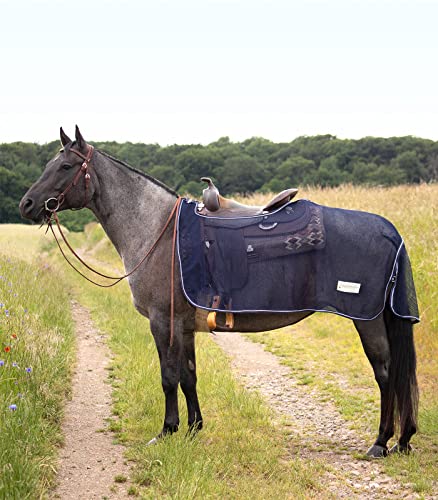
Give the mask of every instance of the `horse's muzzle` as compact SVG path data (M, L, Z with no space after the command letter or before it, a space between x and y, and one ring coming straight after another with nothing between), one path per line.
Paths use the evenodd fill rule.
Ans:
M25 195L20 202L19 207L20 212L22 217L28 219L32 220L36 222L41 222L44 218L44 207L39 207L33 198Z

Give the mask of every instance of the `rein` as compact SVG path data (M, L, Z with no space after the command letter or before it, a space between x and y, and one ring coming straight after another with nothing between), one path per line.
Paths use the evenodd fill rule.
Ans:
M90 145L86 156L72 147L70 150L82 158L84 161L72 181L63 192L56 197L48 198L44 204L46 210L51 213L46 222L52 233L62 255L67 262L75 271L92 284L104 288L108 288L114 286L124 279L133 274L154 251L174 217L174 222L172 242L171 273L170 322L170 346L173 346L174 332L174 296L175 274L176 238L177 236L177 218L178 210L182 199L179 195L168 218L155 242L131 271L122 276L115 277L104 274L98 271L86 263L75 251L70 244L61 228L57 212L65 200L65 196L71 189L77 185L81 176L84 176L85 185L84 202L81 208L84 208L87 202L87 197L88 189L91 177L89 171L89 163L92 157L94 148ZM53 225L54 220L58 230L64 242L70 251L77 260L88 269L95 274L107 279L114 280L111 284L102 284L95 281L88 277L77 268L68 258L62 248L59 240L55 233ZM57 204L51 209L49 205L52 200Z

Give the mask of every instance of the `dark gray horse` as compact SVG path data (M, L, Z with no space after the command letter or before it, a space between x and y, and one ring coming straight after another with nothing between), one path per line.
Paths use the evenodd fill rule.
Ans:
M92 159L89 147L76 126L75 142L70 140L61 129L61 141L63 148L47 165L40 179L30 188L21 201L20 208L22 216L40 223L50 214L51 204L59 204L59 210L87 207L93 211L121 257L127 271L134 268L144 252L158 237L176 202L177 194L155 179L100 151L94 151ZM150 320L150 327L157 347L161 367L162 385L165 396L165 415L163 428L156 438L177 431L179 424L177 391L179 383L187 400L189 429L196 430L202 429L202 419L196 388L197 381L194 342L195 320L195 308L188 303L182 292L179 273L175 272L174 341L170 344L170 267L172 247L172 231L168 229L147 262L128 278L135 308ZM388 305L379 316L369 321L354 321L381 392L381 414L378 438L368 452L368 456L381 457L388 453L387 442L394 434L396 412L399 420L400 437L393 451L408 451L410 438L415 434L418 397L415 354L412 323L393 314ZM257 332L275 329L301 321L313 312L295 313L236 313L234 331ZM81 170L85 162L88 167L87 172ZM359 235L366 240L369 235ZM50 197L55 199L45 204Z

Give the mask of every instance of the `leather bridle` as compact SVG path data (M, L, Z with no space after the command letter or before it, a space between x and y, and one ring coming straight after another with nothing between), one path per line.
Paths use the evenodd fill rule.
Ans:
M170 324L170 346L173 346L174 332L174 293L175 271L176 241L177 233L177 218L179 207L182 199L179 195L168 218L159 235L153 244L134 268L129 272L122 276L115 277L107 275L96 270L89 265L79 256L68 242L62 229L57 213L59 209L65 201L65 195L73 188L77 186L81 176L84 176L85 188L83 205L78 210L85 207L90 200L87 201L89 184L91 179L89 165L93 155L94 150L93 146L88 145L88 151L86 156L76 149L71 148L69 149L84 160L80 168L75 175L73 179L63 191L56 197L51 197L44 202L45 210L51 214L46 217L46 222L54 237L60 251L67 263L79 274L88 281L93 284L100 287L107 288L111 287L133 274L153 252L173 219L174 217L174 222L172 242L171 273ZM67 258L55 233L53 227L54 220L58 230L64 242L70 251L78 261L88 269L97 275L113 281L112 283L106 284L102 284L95 281L85 275ZM56 206L50 209L49 204L52 200L56 202Z
M64 190L63 192L59 194L56 198L52 197L48 199L44 202L44 206L47 212L49 212L53 214L56 213L64 202L65 196L71 189L77 185L81 176L84 176L85 187L84 200L83 205L79 208L84 208L87 203L87 199L88 191L89 186L91 177L89 171L89 164L92 158L94 150L94 146L88 145L88 149L86 157L79 151L73 148L70 148L70 151L74 153L78 156L84 160L81 166L78 170L73 179ZM56 206L50 209L49 204L52 200L56 202Z

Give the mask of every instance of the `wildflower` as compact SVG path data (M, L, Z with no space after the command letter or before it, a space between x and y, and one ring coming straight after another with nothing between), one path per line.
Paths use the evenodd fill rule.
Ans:
M12 365L12 367L17 368L18 368L18 363L17 362L13 362Z
M27 367L26 369L25 367L25 370L27 373L31 373L32 372L32 368L31 367Z
M4 303L0 303L0 308L2 308L6 305Z
M10 315L9 310L5 310L5 314L8 318Z
M11 404L10 406L9 404L9 409L12 411L16 411L17 409L17 405L15 404Z
M10 352L11 349L10 346L6 346L5 345L4 350L6 353Z
M15 334L11 334L11 338L16 339L17 339L17 335L14 333Z
M4 360L0 360L0 367L4 366L5 363Z

